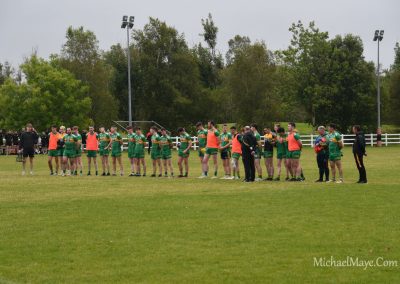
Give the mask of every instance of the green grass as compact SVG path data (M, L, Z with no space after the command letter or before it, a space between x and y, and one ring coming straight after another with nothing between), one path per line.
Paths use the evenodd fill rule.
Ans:
M276 283L395 283L400 281L400 174L400 147L369 149L366 164L370 183L366 185L354 185L358 177L348 146L344 154L345 184L314 184L317 173L314 154L311 149L306 149L301 160L307 179L305 183L265 182L250 184L234 181L196 179L200 172L197 157L192 153L191 161L192 171L189 179L109 177L49 177L45 157L36 157L36 177L20 176L20 164L15 163L15 157L0 157L0 283L99 283L129 282L212 283L219 282ZM350 256L365 260L374 260L378 257L398 261L398 267L373 267L365 270L359 267L313 267L313 256L340 259Z
M391 125L385 124L383 125L382 126L382 133L392 133L396 134L400 132L400 126L398 125Z

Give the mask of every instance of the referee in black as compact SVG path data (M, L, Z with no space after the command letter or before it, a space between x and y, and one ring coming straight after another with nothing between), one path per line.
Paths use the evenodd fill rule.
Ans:
M365 156L367 156L365 148L366 145L365 140L364 134L361 130L361 129L360 125L354 125L353 128L353 133L355 134L355 138L354 140L352 150L353 148L353 153L357 168L359 172L359 181L356 183L367 183L367 179L366 170L364 165L363 158Z
M22 175L25 175L26 165L26 161L27 157L29 157L30 165L30 174L33 175L33 165L34 151L35 153L34 147L38 142L38 135L32 126L29 122L26 126L26 131L21 134L19 144L19 149L23 154L23 168Z
M239 136L238 139L240 142L242 146L242 157L243 163L245 170L245 178L244 182L254 182L255 178L255 171L254 156L256 149L258 146L257 141L254 134L249 126L246 126L244 130L244 134Z

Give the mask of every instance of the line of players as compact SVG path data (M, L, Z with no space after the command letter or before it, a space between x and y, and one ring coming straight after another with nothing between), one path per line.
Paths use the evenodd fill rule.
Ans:
M256 125L252 124L250 128L257 141L257 146L254 150L254 164L257 174L256 182L262 180L262 171L261 160L263 156L267 174L266 180L279 182L283 166L286 171L285 181L304 181L304 177L300 162L302 144L294 123L289 123L287 133L279 124L275 124L273 132L269 127L264 128L264 144ZM240 179L239 161L241 157L243 144L242 138L244 129L239 131L233 126L228 130L228 125L223 125L221 134L213 121L208 121L207 130L201 122L196 124L198 143L198 154L202 170L201 178L207 178L209 174L209 160L213 160L214 168L212 178L218 178L218 153L222 161L224 172L222 179ZM49 136L48 163L51 175L82 175L82 138L77 127L67 128L60 126L59 133L54 125ZM88 170L87 175L91 175L92 161L95 169L95 175L99 175L97 159L98 153L101 158L102 176L117 175L117 163L122 177L124 173L123 165L121 159L123 139L114 126L107 133L104 127L100 127L98 134L91 125L86 135L86 150L88 162ZM171 161L173 145L173 141L165 129L158 130L156 126L150 128L152 145L150 154L153 168L152 177L174 176L173 166ZM330 160L334 181L336 173L335 167L338 168L340 178L337 182L343 182L343 174L340 160L342 155L341 150L343 146L340 135L336 130L334 125L330 125L328 134L319 128L320 135L316 140L315 148L317 153L321 151L329 153L326 157L326 162ZM128 127L128 156L130 163L130 176L146 176L145 149L147 145L147 140L140 127ZM183 128L179 128L178 159L179 177L189 177L189 165L188 160L193 143L191 136ZM276 175L273 159L274 147L276 147L277 168ZM109 155L112 160L112 173L110 170ZM55 160L55 171L53 165L53 160ZM331 181L327 175L326 181Z

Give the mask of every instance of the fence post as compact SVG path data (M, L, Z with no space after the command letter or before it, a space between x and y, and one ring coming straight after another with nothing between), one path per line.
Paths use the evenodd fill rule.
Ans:
M311 143L310 144L312 145L310 145L312 149L313 145L313 135L312 133L310 139Z
M385 146L388 146L388 135L389 134L385 133Z
M193 148L195 151L197 147L197 143L195 142L197 142L196 139L198 137L192 137L193 144Z
M371 146L372 148L374 144L373 141L373 135L371 132L370 137L371 142Z

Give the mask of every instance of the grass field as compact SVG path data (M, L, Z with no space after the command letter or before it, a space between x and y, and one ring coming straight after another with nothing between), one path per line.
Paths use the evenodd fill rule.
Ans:
M307 180L303 183L277 182L261 182L250 184L227 180L200 180L195 178L201 173L197 158L192 152L190 179L107 177L49 177L45 157L36 157L36 176L20 176L20 164L15 163L15 157L0 157L0 283L92 283L139 282L154 283L163 282L176 283L189 282L212 283L220 282L275 283L400 283L400 147L369 149L366 161L369 184L363 185L354 184L358 177L348 146L344 154L345 184L314 184L317 175L314 153L307 148L301 159ZM314 267L314 257L330 259L331 255L336 260L343 260L348 256L367 261L381 258L398 262L396 267Z

